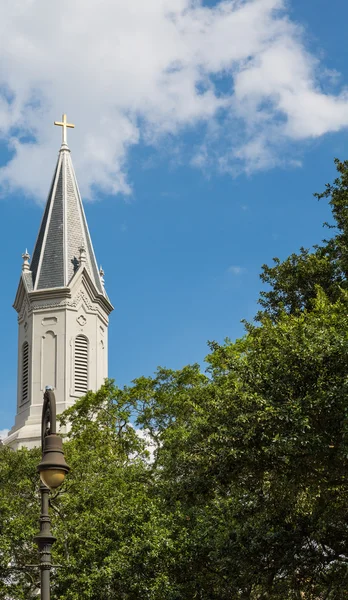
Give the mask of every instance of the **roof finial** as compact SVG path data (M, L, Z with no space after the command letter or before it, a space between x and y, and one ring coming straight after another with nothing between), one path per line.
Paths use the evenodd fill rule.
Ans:
M68 145L67 144L67 128L73 128L76 126L73 124L67 123L67 118L66 114L62 114L62 122L55 121L53 125L61 126L62 128L62 144Z
M105 274L103 269L101 265L100 266L99 272L100 276L101 282L104 288L105 284L104 274L105 276Z
M26 249L24 254L22 254L23 262L22 267L22 271L28 271L30 270L30 266L29 262L30 260L30 256L27 249Z
M80 253L79 257L80 265L83 263L86 263L87 258L86 257L86 250L84 246L82 244L79 249L79 253Z

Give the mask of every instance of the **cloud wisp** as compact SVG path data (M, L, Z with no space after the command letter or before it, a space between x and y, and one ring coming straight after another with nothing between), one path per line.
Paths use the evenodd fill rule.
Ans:
M0 441L7 437L8 433L9 433L9 429L1 429L0 432Z
M84 196L92 197L95 186L108 193L131 193L127 173L129 149L139 143L159 146L168 136L181 148L180 134L188 130L199 131L199 141L191 152L190 161L194 167L234 173L270 168L279 164L280 153L292 164L298 163L293 145L348 126L348 92L344 89L337 91L336 77L322 76L318 61L306 48L302 28L288 18L285 0L222 0L209 8L199 0L105 0L98 4L89 0L63 0L49 4L43 0L3 0L0 30L0 136L8 145L12 158L0 169L0 185L9 191L16 188L41 199L46 193L58 136L51 123L65 111L78 126L70 136L79 179Z
M240 266L234 265L232 265L227 269L227 273L237 276L242 274L246 272L246 269Z

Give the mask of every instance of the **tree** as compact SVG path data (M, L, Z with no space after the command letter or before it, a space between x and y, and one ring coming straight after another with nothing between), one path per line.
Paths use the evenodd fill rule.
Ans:
M328 240L323 240L322 245L315 245L312 251L301 247L299 254L292 253L283 263L278 258L274 258L274 266L263 265L261 279L270 289L261 292L259 302L264 309L258 313L258 320L265 314L275 319L283 308L291 314L310 308L312 302L316 295L316 286L321 286L324 291L333 302L339 297L340 288L347 289L348 261L348 161L342 162L335 158L336 167L339 175L332 184L327 184L325 191L314 195L318 200L328 199L332 212L334 224L323 223L335 234Z
M54 507L57 511L56 528L58 542L55 548L56 557L64 568L57 572L54 589L55 597L65 600L105 600L149 598L157 599L170 598L171 585L162 566L170 559L171 550L168 541L168 531L171 527L171 519L163 509L163 502L153 494L153 480L148 462L148 453L145 442L137 434L130 421L134 403L109 381L96 393L90 392L64 414L63 421L69 420L72 426L70 440L65 447L66 456L71 469L66 487L56 500Z
M40 451L36 449L29 451L25 449L15 453L7 447L0 445L0 452L0 597L5 600L22 599L31 600L37 597L36 592L39 575L36 569L28 568L28 566L37 564L37 554L32 540L37 530L37 522L39 515L39 493L36 466L40 459Z
M139 380L129 393L146 403L147 408L138 419L160 440L155 467L161 480L161 491L168 507L180 507L187 520L181 522L181 539L185 541L170 577L182 588L182 598L226 599L233 598L344 598L348 596L347 409L347 334L348 295L345 291L334 305L320 290L311 310L297 315L280 314L277 323L264 319L262 327L248 327L248 336L234 344L213 345L209 359L210 380L203 380L194 368L176 372L160 370L155 379Z
M172 552L168 536L172 519L163 509L163 501L152 492L153 483L145 441L137 434L130 421L132 406L117 388L109 381L96 393L90 392L65 413L63 420L70 419L71 433L64 446L65 457L71 468L69 476L57 493L51 495L50 508L53 530L58 539L53 548L53 562L60 567L54 570L52 580L52 598L63 600L111 600L124 598L130 600L141 597L155 599L171 598L171 583L166 577L165 563L170 561ZM1 598L8 600L19 600L37 597L38 570L26 566L38 564L37 551L31 539L37 531L40 507L38 478L36 467L39 462L40 451L36 449L14 452L7 448L0 447L0 482L2 486L0 520L1 531L0 556Z

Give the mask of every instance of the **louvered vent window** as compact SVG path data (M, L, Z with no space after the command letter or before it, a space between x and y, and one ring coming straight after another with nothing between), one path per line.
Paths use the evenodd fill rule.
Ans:
M22 349L22 403L28 402L29 384L29 346L28 342L24 342Z
M80 335L75 338L75 392L79 393L84 394L88 391L88 341L86 337Z

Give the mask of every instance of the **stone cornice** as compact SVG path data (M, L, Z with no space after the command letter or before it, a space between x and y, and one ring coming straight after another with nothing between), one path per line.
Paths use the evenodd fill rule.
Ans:
M63 299L71 297L71 289L68 287L64 287L60 288L50 288L33 291L27 293L31 301L41 301L55 299Z
M24 301L26 297L30 305L34 302L40 301L51 300L62 300L71 297L71 290L69 287L55 288L51 288L34 291L29 291L26 284L25 279L21 276L13 306L18 313L20 312Z
M23 277L21 276L17 290L16 296L13 305L18 314L20 312L24 301L26 296L27 296L28 292L25 285L23 281Z
M25 279L21 277L13 306L17 312L19 322L23 319L25 313L29 316L33 311L38 312L44 312L48 309L61 309L76 310L80 302L84 302L87 310L91 312L97 312L107 326L109 315L113 309L113 307L106 297L98 291L86 268L82 267L70 283L70 287L55 288L51 288L34 291L28 291L26 284Z

